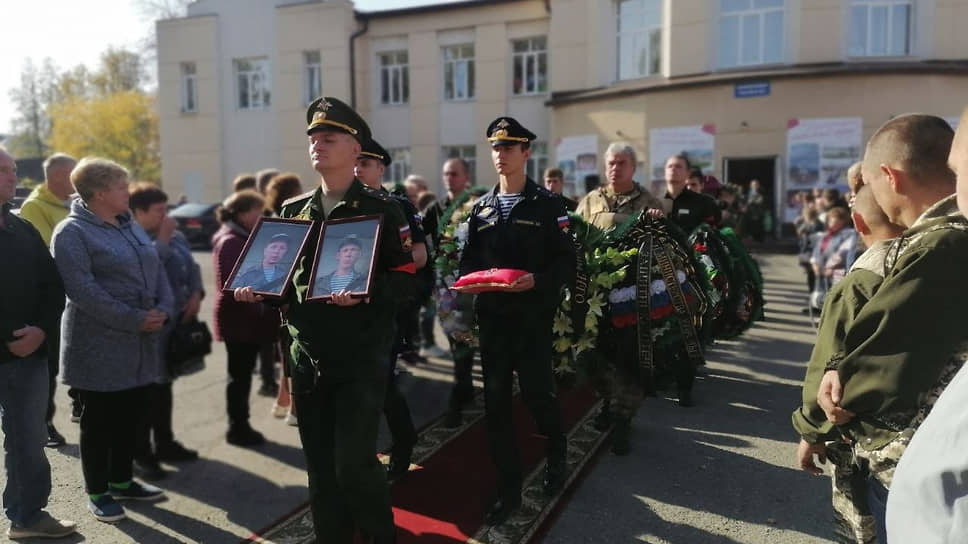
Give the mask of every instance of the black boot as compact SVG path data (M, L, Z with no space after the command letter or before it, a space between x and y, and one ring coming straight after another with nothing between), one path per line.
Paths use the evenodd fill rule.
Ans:
M521 498L520 491L516 493L505 493L498 497L489 507L485 515L485 522L492 526L499 525L508 519L521 505Z
M630 454L630 434L631 428L629 419L618 419L613 422L612 435L611 433L612 443L611 450L614 455L624 456Z
M694 403L691 390L681 389L678 392L678 405L681 407L693 407Z
M566 458L567 450L567 442L563 435L559 438L555 439L549 443L547 458L543 482L543 491L546 496L553 496L561 490L564 484L567 470L567 462Z
M233 445L244 447L250 447L263 444L266 441L263 435L249 426L248 423L232 425L226 435L227 442Z
M593 427L599 431L606 431L611 425L612 421L610 407L610 399L604 399L600 411L594 419Z

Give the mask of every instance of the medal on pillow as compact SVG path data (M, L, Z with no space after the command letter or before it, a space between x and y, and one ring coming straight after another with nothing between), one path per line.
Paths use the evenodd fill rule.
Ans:
M501 269L494 268L487 270L483 270L467 274L459 278L450 289L457 291L467 293L474 293L498 291L505 291L509 289L523 276L529 274L527 270L513 269Z

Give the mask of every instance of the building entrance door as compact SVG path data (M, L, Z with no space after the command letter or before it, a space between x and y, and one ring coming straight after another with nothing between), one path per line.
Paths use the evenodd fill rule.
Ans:
M723 158L723 183L731 183L740 187L744 198L748 192L750 181L755 179L760 181L760 191L763 195L766 205L768 217L764 218L762 224L748 225L745 233L759 239L761 230L767 234L778 235L778 218L780 186L777 182L777 156L764 157Z

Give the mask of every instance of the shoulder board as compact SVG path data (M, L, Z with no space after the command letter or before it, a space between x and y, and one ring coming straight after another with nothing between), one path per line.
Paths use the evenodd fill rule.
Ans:
M543 197L550 198L554 197L556 195L550 191L543 187L539 186L537 186L537 194Z
M315 191L316 190L312 190L292 198L288 199L282 203L282 207L286 207L288 206L311 198Z
M362 194L369 197L386 202L392 201L393 199L391 194L361 184L362 186Z

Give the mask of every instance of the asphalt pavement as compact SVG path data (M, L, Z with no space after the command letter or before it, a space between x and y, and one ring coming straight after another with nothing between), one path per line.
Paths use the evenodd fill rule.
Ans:
M716 344L695 387L696 407L682 410L671 398L647 398L634 422L633 453L621 458L605 452L597 458L547 533L546 543L610 542L687 543L824 543L830 532L829 479L811 476L792 467L796 438L788 419L799 398L799 386L814 335L808 319L800 313L807 293L794 255L758 255L766 280L767 318L738 340ZM165 502L126 504L129 519L114 525L97 522L87 510L78 450L78 425L69 421L69 401L64 386L58 389L56 424L69 443L56 450L47 450L53 481L49 510L56 516L77 520L80 534L59 542L140 543L198 542L208 544L235 543L292 511L307 499L305 464L296 429L269 415L274 400L256 395L259 378L253 375L252 425L269 439L266 445L249 450L225 443L225 349L217 343L204 371L175 382L174 418L176 439L201 453L198 461L178 466L168 465L170 476L156 483L168 492ZM438 359L413 368L402 364L401 387L407 395L418 426L438 416L445 410L450 382L450 360ZM212 256L201 251L194 255L201 265L209 294L213 292ZM212 296L205 300L201 317L211 320ZM389 445L385 431L380 445Z

